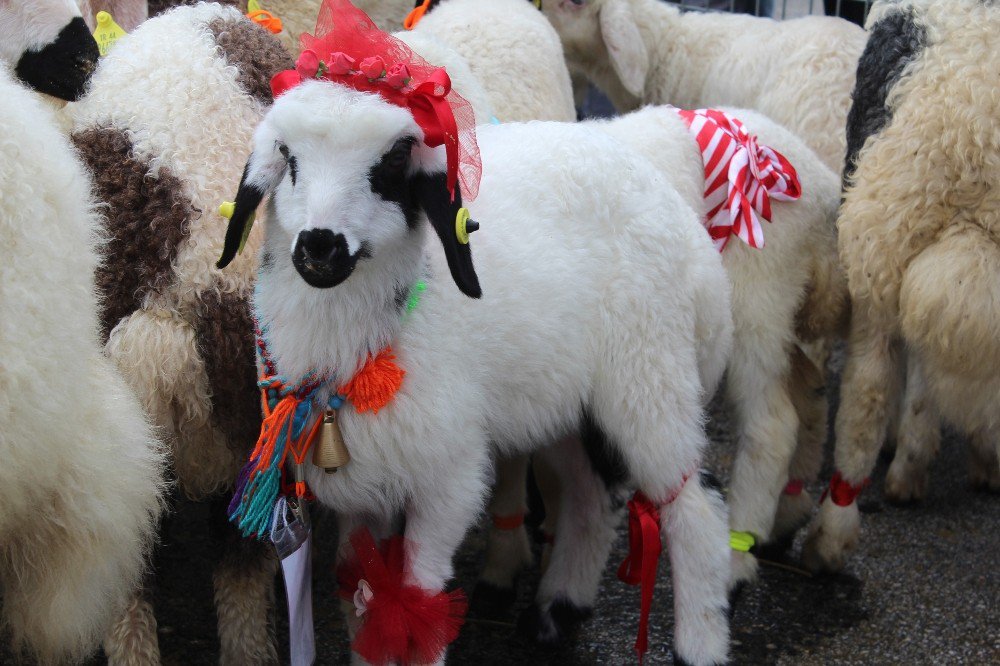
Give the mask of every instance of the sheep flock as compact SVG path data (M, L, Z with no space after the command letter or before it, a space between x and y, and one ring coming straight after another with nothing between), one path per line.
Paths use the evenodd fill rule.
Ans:
M204 576L182 582L190 595L213 599L215 645L198 648L224 664L444 664L471 621L512 624L545 663L587 633L612 553L627 550L614 582L638 587L625 613L639 662L709 665L766 659L743 651L738 608L774 560L819 582L843 571L869 531L863 503L881 453L892 459L883 480L885 499L907 506L927 498L943 428L966 441L968 484L988 497L1000 493L1000 4L992 0L875 0L862 27L833 15L773 20L659 0L0 0L0 343L0 662L145 666L161 663L163 563L180 520L210 543ZM313 583L340 602L343 648L314 640ZM457 554L477 531L478 578L466 591L455 584ZM603 92L617 113L608 118L579 118L580 91ZM760 604L782 603L773 581ZM673 612L661 597L668 570Z

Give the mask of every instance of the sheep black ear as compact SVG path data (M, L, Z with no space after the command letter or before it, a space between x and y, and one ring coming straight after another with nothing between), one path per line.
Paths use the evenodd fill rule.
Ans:
M478 224L464 216L465 210L462 206L461 192L457 183L453 202L449 194L444 173L418 173L413 180L416 197L442 243L451 274L461 292L472 298L480 298L482 293L474 266L467 233L478 229Z
M222 256L217 263L217 267L221 269L228 265L243 248L253 223L256 211L265 196L275 189L283 177L287 168L287 163L280 153L279 144L275 143L272 149L258 150L251 155L243 171L227 229Z
M244 169L229 221L225 237L223 252L216 266L221 269L226 267L242 249L253 223L256 211L267 191L256 185L248 183L248 174L250 170L250 161Z

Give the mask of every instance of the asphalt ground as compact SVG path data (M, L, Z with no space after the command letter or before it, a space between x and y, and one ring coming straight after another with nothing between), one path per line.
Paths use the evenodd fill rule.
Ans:
M762 563L760 581L739 598L732 621L732 658L739 664L1000 664L1000 575L997 570L1000 541L1000 497L969 489L965 467L966 444L959 436L946 432L925 501L907 508L886 503L881 490L888 460L882 460L859 505L863 514L861 544L844 571L837 576L811 577L797 563L802 534L787 554ZM497 614L471 609L461 635L450 651L450 664L628 664L636 661L632 650L639 614L639 590L620 583L614 574L627 549L624 514L614 551L605 572L595 613L561 649L543 649L520 636L516 629L517 615L529 605L537 582L537 570L527 571L518 582L516 604L508 611ZM163 663L171 666L215 664L218 656L210 570L216 554L207 529L207 506L181 502L166 528L157 564L155 601ZM332 567L336 538L333 521L320 518L315 531L314 590L318 664L346 664L350 653L335 591ZM669 569L663 559L651 614L648 665L671 662L673 616ZM714 444L708 466L725 482L735 449L725 406L716 401L710 431ZM457 583L471 594L483 559L485 527L471 532L457 556ZM283 594L278 583L275 615L283 660L288 660Z

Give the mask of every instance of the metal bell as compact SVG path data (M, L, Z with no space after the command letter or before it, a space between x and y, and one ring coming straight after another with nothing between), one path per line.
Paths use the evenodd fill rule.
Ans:
M350 455L345 443L338 423L336 410L326 409L317 439L313 447L313 464L323 469L328 474L336 473L337 469L347 464L350 460Z

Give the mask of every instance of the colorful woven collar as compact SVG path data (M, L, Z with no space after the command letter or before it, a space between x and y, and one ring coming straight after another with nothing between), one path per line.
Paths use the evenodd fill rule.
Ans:
M262 370L258 380L263 418L260 435L248 461L240 472L228 511L230 520L238 526L244 536L265 537L270 530L274 505L279 495L310 497L302 475L303 465L316 437L326 409L337 410L349 401L357 413L369 412L376 414L392 401L401 386L405 372L397 365L391 348L387 347L368 359L348 382L337 386L334 378L319 378L312 372L297 384L290 384L286 378L280 375L267 349L265 332L258 325L255 330L257 353ZM412 288L404 309L403 317L416 308L427 285L421 280ZM292 485L285 482L286 463L292 463L297 471ZM325 405L321 404L320 397L329 392L330 396Z
M801 186L796 170L783 155L770 147L758 144L755 136L750 134L739 120L721 111L712 109L685 110L674 108L687 125L702 153L705 181L704 197L709 209L705 223L718 251L723 250L731 235L735 235L753 248L764 248L764 238L759 216L770 222L772 217L770 197L783 202L795 200L801 197Z

